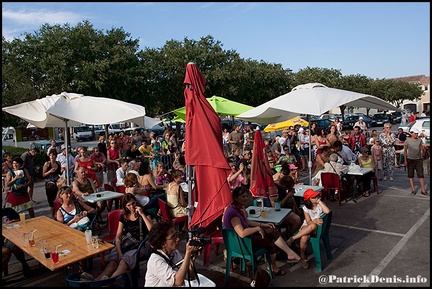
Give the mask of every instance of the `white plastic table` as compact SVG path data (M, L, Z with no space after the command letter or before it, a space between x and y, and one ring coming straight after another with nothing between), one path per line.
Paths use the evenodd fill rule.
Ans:
M273 223L276 225L278 225L282 223L286 217L291 211L291 209L283 208L280 209L280 211L275 211L274 207L263 207L266 211L266 218L262 218L261 216L256 217L252 217L249 212L251 209L255 209L255 212L260 212L261 208L262 207L256 206L250 206L246 208L246 209L248 213L248 220L251 220L259 222L268 223Z

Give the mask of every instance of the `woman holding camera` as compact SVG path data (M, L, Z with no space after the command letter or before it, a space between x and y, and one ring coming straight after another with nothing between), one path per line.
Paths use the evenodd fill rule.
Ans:
M164 287L185 286L185 280L192 280L196 279L196 274L193 267L196 254L202 247L191 246L189 240L186 245L186 249L184 259L178 249L180 239L173 223L169 222L160 222L155 224L149 234L149 242L153 250L147 263L147 271L145 277L145 287Z
M248 189L242 186L238 186L232 192L233 203L226 207L223 218L223 226L226 228L232 228L240 238L251 236L252 240L252 246L254 251L261 249L259 248L267 247L270 253L272 270L275 276L281 276L286 275L284 271L276 265L276 257L278 250L278 248L284 251L288 256L287 263L294 263L299 262L300 258L287 244L275 227L274 223L261 223L247 219L247 212L244 206L247 201L248 201L249 193Z

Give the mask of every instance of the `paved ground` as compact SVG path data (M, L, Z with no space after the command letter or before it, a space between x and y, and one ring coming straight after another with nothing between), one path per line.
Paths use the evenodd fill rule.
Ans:
M270 287L315 287L319 286L338 287L354 286L369 287L430 287L430 198L420 195L420 188L417 195L412 196L405 168L395 169L395 181L384 181L379 183L381 194L373 194L367 198L361 197L357 203L350 201L339 206L337 202L326 202L333 211L333 221L330 231L333 260L329 261L322 249L323 272L316 271L311 249L309 247L310 269L304 270L299 265L293 266L280 264L288 274L273 278ZM52 272L40 267L35 260L29 260L32 270L32 276L26 280L22 275L20 266L15 259L11 259L8 276L2 278L2 285L6 287L56 287L65 286L64 271ZM211 251L210 266L204 269L201 256L196 261L198 271L211 279L220 287L224 286L225 265L222 255L217 256ZM35 206L36 216L50 215L42 183L37 183L35 189L35 199L41 202ZM248 287L248 279L236 269L231 274L229 287ZM140 265L142 274L138 285L143 286L146 266L144 262ZM98 259L95 258L94 274L99 273ZM431 191L429 176L426 176L427 191ZM372 282L364 282L365 278L369 278ZM179 248L184 249L184 240ZM415 179L417 185L419 180Z

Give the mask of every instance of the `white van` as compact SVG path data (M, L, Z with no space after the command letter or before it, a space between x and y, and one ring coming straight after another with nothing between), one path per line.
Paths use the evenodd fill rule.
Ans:
M89 127L91 126L86 126L82 125L84 126L79 126L73 127L73 137L77 142L87 140L91 141L92 139L93 141L93 133L91 128Z

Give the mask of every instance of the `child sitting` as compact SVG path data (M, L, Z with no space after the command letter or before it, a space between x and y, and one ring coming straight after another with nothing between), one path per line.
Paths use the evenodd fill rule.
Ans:
M304 192L304 204L303 208L304 214L305 219L298 233L295 235L289 238L287 242L288 246L291 246L295 240L300 239L300 254L302 266L304 269L308 269L309 265L307 259L305 255L308 242L312 234L316 234L317 226L321 226L323 222L319 217L323 214L329 214L330 210L321 200L320 196L320 192L315 191L311 189L309 189Z

